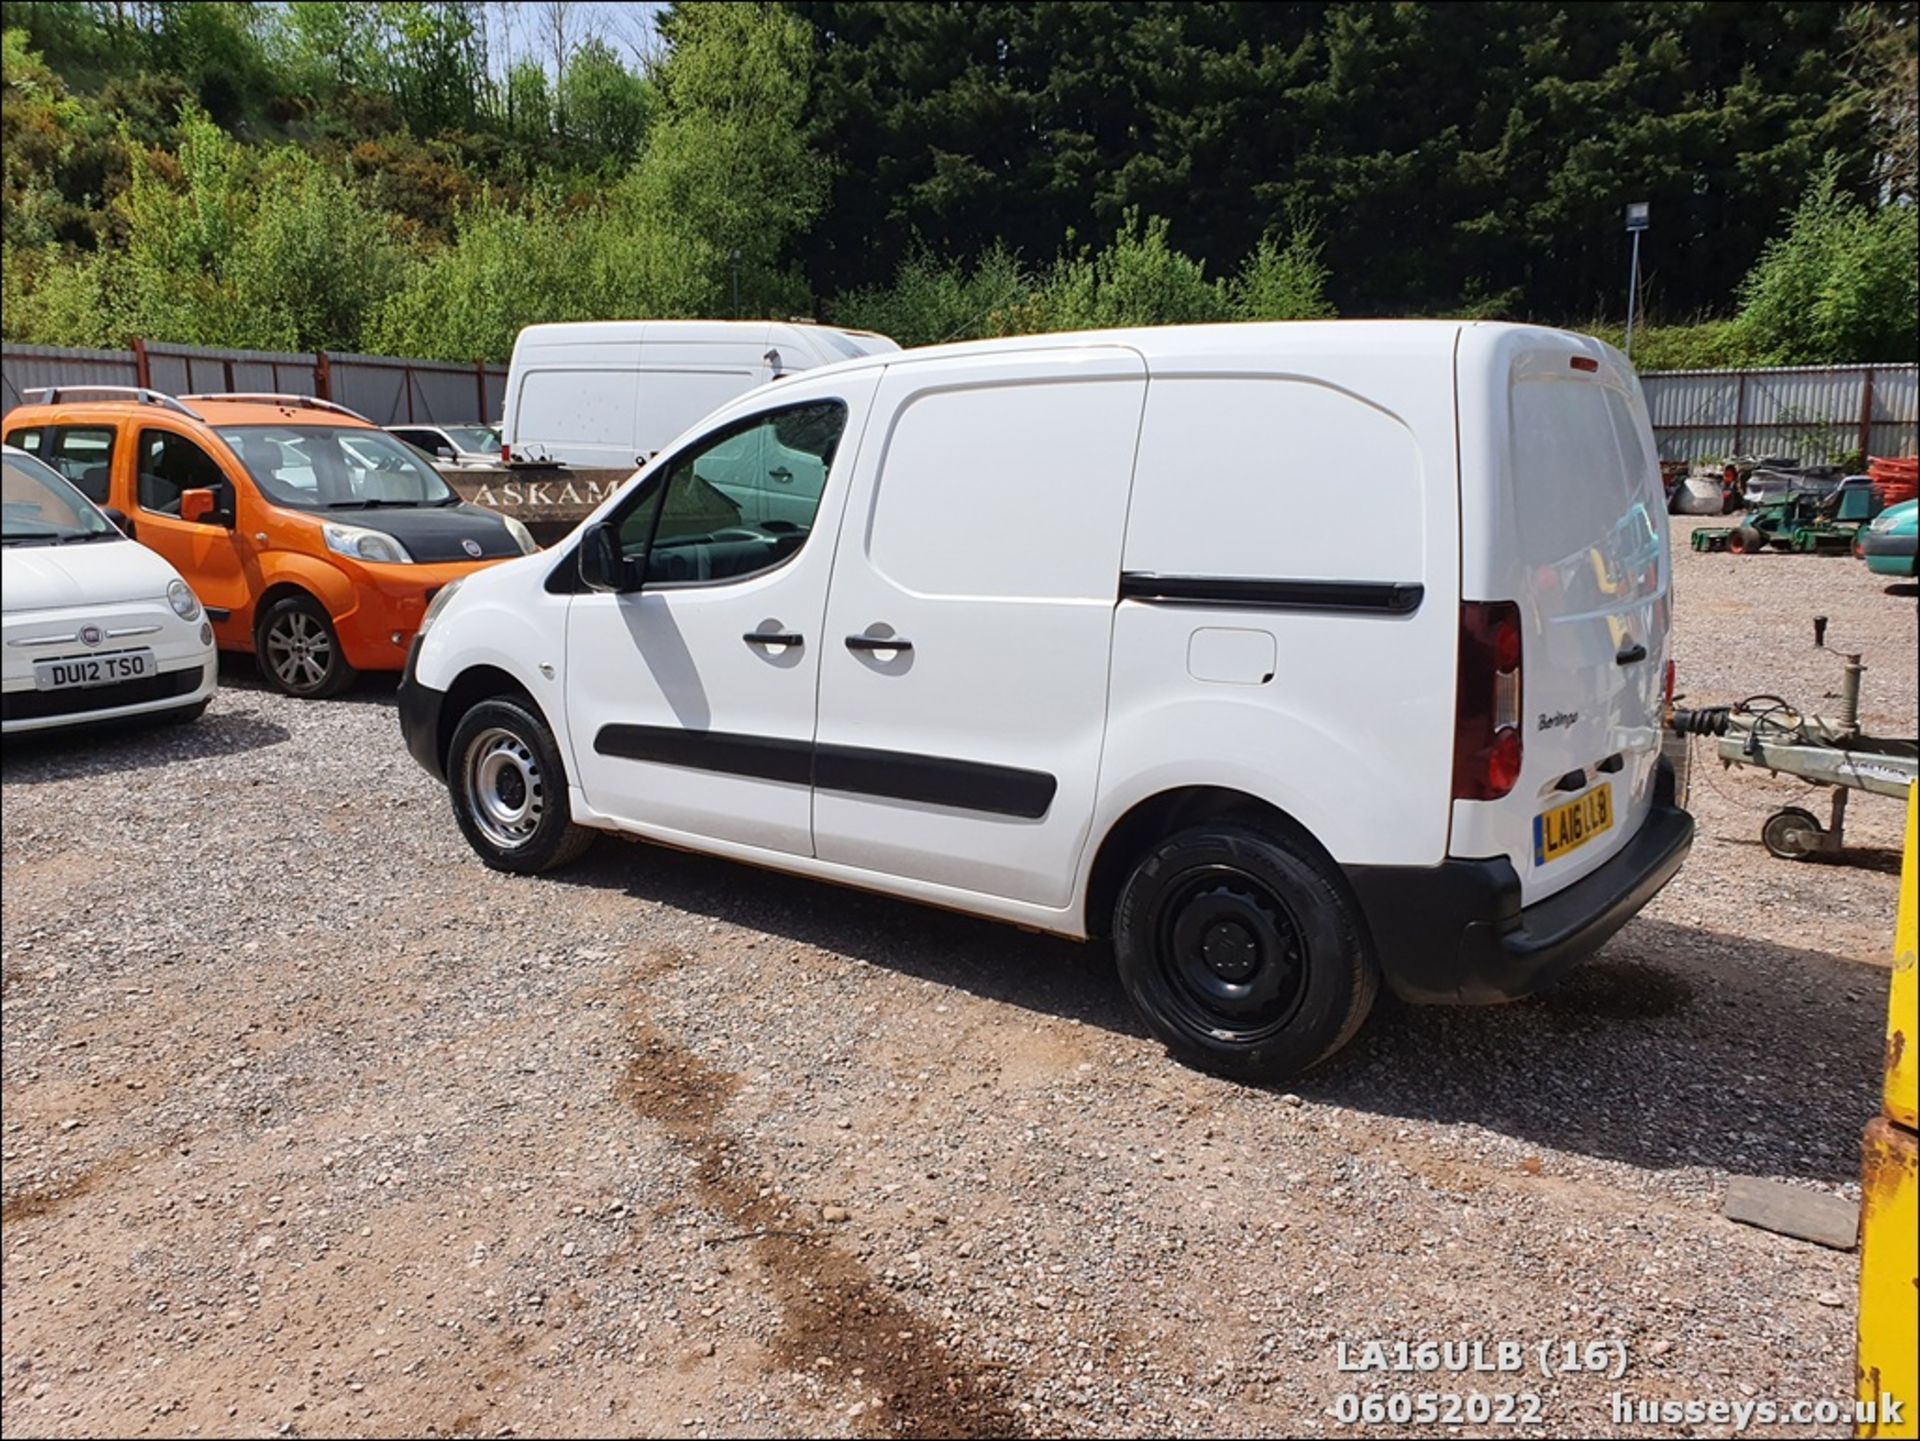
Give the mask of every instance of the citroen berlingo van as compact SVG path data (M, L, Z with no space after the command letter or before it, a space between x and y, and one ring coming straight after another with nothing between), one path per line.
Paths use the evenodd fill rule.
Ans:
M1660 754L1671 595L1667 522L1647 410L1628 362L1599 340L1533 327L1453 322L1215 325L1037 336L878 355L800 374L733 400L678 438L554 550L475 573L439 592L411 652L398 707L410 751L449 787L455 819L488 866L532 874L573 860L598 830L613 830L1082 938L1110 936L1125 986L1152 1031L1183 1059L1240 1078L1281 1078L1324 1060L1354 1034L1383 982L1410 1001L1485 1003L1532 992L1596 949L1656 893L1682 864L1693 830Z

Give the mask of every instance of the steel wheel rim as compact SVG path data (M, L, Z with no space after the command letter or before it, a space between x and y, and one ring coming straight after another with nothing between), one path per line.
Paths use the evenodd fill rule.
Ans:
M276 676L290 691L311 691L324 683L333 665L333 640L326 626L304 610L290 609L281 612L270 625L266 637L267 661Z
M526 844L538 830L545 811L544 783L537 756L524 739L506 728L492 727L478 734L467 748L462 780L467 810L483 836L498 849L509 852Z
M1184 1026L1218 1040L1241 1044L1257 1044L1283 1031L1293 1019L1304 995L1309 959L1304 933L1290 907L1266 883L1232 866L1210 865L1193 868L1172 883L1160 908L1156 926L1156 967L1170 1010Z

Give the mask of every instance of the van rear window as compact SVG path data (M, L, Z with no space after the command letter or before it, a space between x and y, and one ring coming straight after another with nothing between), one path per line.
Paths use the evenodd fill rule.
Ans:
M1596 605L1616 596L1622 582L1658 585L1659 527L1647 503L1658 494L1656 476L1628 402L1615 390L1586 380L1524 379L1513 387L1510 446L1513 499L1521 551L1528 564L1564 571L1562 578Z

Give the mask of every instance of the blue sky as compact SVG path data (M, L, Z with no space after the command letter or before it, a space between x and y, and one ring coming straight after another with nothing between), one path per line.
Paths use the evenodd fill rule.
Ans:
M654 17L665 8L664 0L633 0L633 4L609 0L498 0L485 6L491 67L501 73L521 58L536 57L550 73L554 68L554 27L557 19L568 50L590 37L598 37L612 46L630 66L636 62L640 53L655 43Z

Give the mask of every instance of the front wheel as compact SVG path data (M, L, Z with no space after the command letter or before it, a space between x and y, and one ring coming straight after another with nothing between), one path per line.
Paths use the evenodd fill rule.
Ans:
M1175 1056L1201 1069L1248 1081L1279 1080L1305 1071L1339 1050L1359 1029L1375 998L1379 978L1353 904L1340 880L1309 847L1274 826L1227 823L1193 828L1164 841L1141 862L1121 891L1115 914L1114 945L1121 980L1146 1024Z
M565 771L554 739L543 719L519 699L497 698L480 702L462 716L451 741L446 772L456 819L470 844L489 868L521 874L533 874L556 868L576 859L591 843L594 832L571 822Z
M339 694L351 686L359 674L344 656L336 629L321 604L305 594L283 597L265 610L255 628L255 650L263 676L272 687L288 695L303 698L328 698Z

